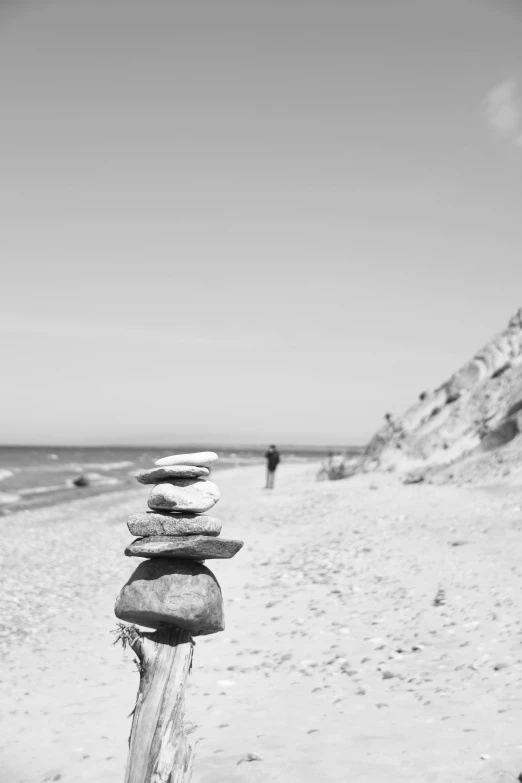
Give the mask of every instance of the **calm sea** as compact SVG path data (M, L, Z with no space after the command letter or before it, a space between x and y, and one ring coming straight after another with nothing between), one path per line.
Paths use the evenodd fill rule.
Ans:
M52 505L87 496L138 487L134 475L137 470L150 468L159 457L194 449L181 446L174 449L136 448L0 447L0 516L20 510ZM246 449L226 450L215 448L221 458L215 470L262 462L264 449ZM320 459L327 453L326 449L302 449L296 448L288 451L281 450L282 458L290 461L315 460ZM81 476L85 478L85 486L76 486L73 482Z

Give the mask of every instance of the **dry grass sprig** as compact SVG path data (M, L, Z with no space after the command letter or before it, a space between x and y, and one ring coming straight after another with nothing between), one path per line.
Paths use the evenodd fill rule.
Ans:
M116 634L116 638L113 643L114 645L121 643L124 650L129 646L132 646L138 638L141 638L142 634L135 625L127 625L123 623L117 623L117 629L111 631L111 633Z

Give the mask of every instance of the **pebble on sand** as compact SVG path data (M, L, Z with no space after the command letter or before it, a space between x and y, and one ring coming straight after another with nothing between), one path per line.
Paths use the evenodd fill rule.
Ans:
M219 488L213 482L203 479L178 479L165 483L161 483L154 486L149 497L148 504L151 509L166 510L199 514L207 511L214 506L220 498Z
M188 536L195 535L216 536L220 534L222 525L219 519L214 517L201 515L163 514L149 511L144 513L135 514L128 518L127 526L131 534L137 536Z
M208 476L209 472L208 468L184 465L160 467L147 470L142 470L135 474L137 481L143 484L155 484L161 481L166 480L166 481L179 478L196 478Z
M255 753L249 752L244 755L238 760L236 765L239 765L244 762L261 761L263 761L263 758L259 755Z
M197 453L174 455L159 459L155 463L156 466L163 466L184 465L204 467L207 467L218 460L218 455L213 452L201 452Z
M223 600L220 587L213 573L203 565L187 560L177 560L169 558L160 558L152 560L147 560L140 564L118 596L115 607L115 614L119 619L151 628L157 628L163 623L171 624L189 630L194 636L211 634L224 630Z
M227 559L233 557L243 546L243 541L202 536L188 536L184 537L168 536L151 536L144 538L137 539L125 549L126 556L132 556L149 558L156 557L171 557L193 559Z

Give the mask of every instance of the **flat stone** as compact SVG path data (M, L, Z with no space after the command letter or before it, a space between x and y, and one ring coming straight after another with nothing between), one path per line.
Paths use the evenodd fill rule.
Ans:
M182 478L196 478L208 476L210 472L208 468L182 465L177 466L157 467L152 469L140 471L135 474L135 478L142 484L155 484L161 481Z
M173 514L164 514L152 512L146 512L133 515L128 519L127 525L131 534L135 536L186 536L195 535L218 536L222 526L219 519L211 516L204 516Z
M146 558L161 557L169 557L193 559L227 559L233 557L243 546L243 541L202 536L187 536L183 537L169 536L152 536L137 539L124 550L126 555Z
M174 455L159 459L154 464L158 466L163 466L184 465L206 467L218 460L218 455L213 452L199 452L197 453Z
M147 560L140 564L120 592L115 605L115 616L122 620L151 628L158 628L160 624L165 623L189 630L193 636L211 634L224 630L223 600L220 587L213 573L206 567L193 561L167 558L158 558L153 560Z
M204 513L214 506L220 498L220 492L216 484L204 479L174 479L168 482L158 484L153 487L148 502L149 508L156 509L197 514Z

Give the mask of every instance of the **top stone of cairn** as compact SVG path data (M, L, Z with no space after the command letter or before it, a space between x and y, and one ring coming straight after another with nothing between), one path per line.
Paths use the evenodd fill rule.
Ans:
M218 455L213 452L200 452L198 453L184 454L174 455L162 458L156 461L155 465L160 467L177 465L203 467L207 467L218 460Z

